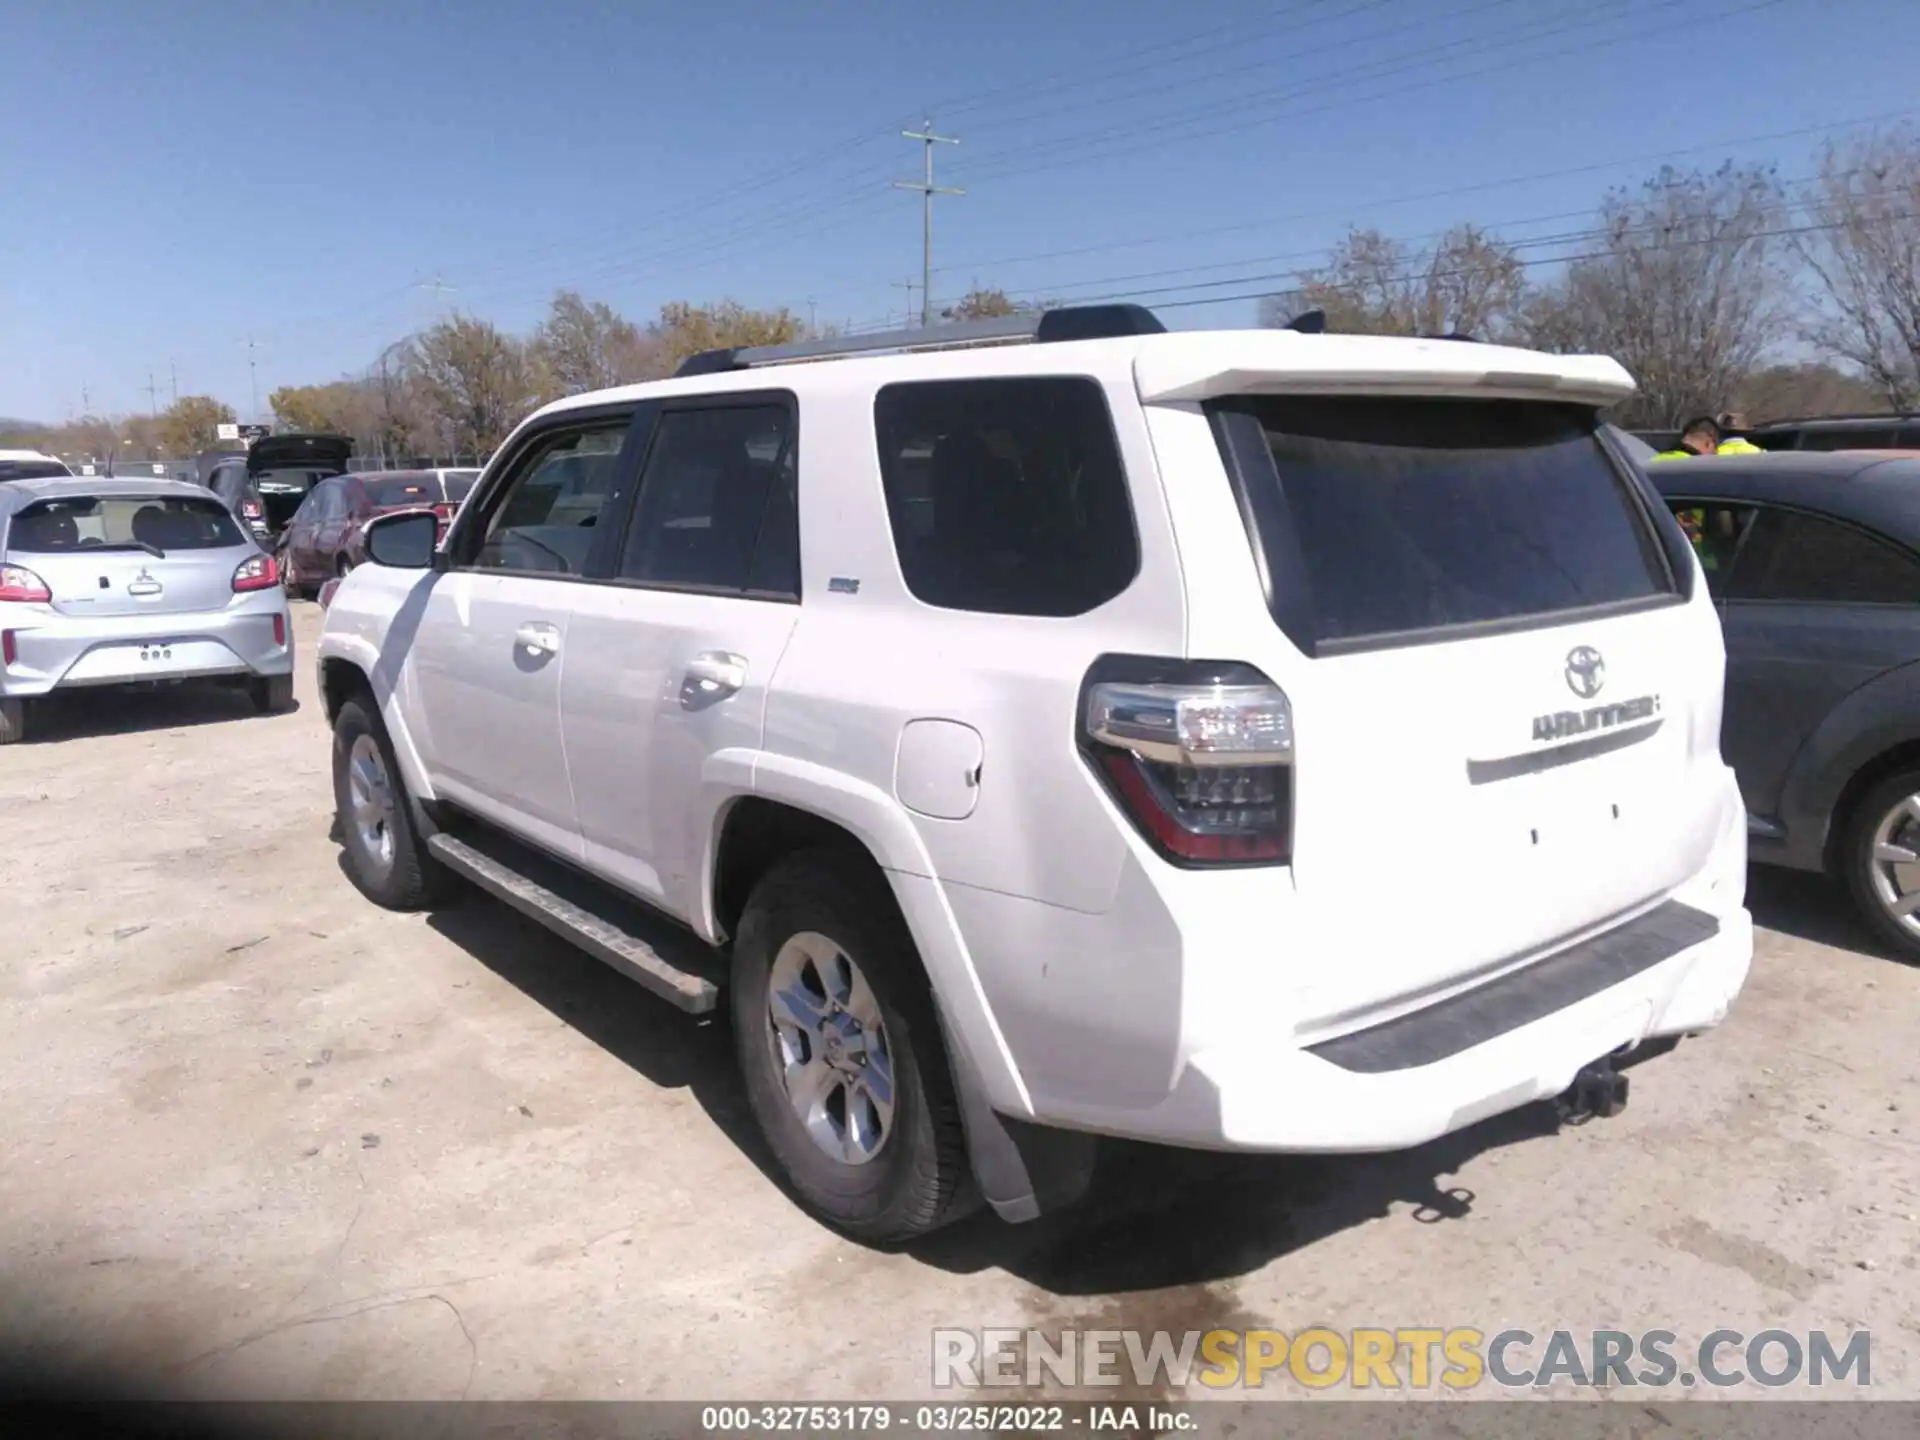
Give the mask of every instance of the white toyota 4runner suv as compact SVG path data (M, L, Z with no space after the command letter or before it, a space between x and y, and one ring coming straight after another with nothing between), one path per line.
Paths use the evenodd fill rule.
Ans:
M896 1242L950 1221L979 1197L1017 1221L1078 1198L1098 1135L1245 1151L1369 1151L1411 1146L1546 1096L1589 1114L1625 1103L1617 1056L1719 1023L1749 971L1745 811L1720 751L1723 641L1691 548L1597 414L1633 390L1617 363L1469 343L1269 331L1172 334L1138 307L1090 307L887 337L699 355L671 380L569 398L536 412L501 446L439 549L430 513L374 520L368 557L332 595L318 653L350 874L370 899L397 910L431 904L454 875L475 881L690 1012L727 1000L750 1108L796 1195L822 1219L865 1241Z

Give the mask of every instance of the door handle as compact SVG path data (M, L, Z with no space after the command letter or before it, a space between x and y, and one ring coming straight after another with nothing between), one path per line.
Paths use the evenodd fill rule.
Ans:
M518 628L515 636L517 644L532 653L550 655L557 654L560 648L560 636L556 627L542 622L526 622Z
M708 651L694 656L688 663L683 699L713 700L738 691L747 683L748 667L745 658L728 652Z

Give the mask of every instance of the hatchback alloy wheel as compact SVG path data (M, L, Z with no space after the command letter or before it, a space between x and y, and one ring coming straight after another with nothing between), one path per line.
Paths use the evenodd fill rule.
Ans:
M1904 796L1880 817L1872 837L1870 884L1874 895L1890 920L1920 941L1920 794Z

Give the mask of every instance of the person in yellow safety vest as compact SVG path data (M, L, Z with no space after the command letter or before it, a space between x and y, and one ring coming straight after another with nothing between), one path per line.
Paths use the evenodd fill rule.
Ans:
M1678 446L1654 455L1654 460L1666 460L1711 455L1717 452L1720 442L1720 428L1716 420L1708 416L1700 416L1688 421L1682 428Z
M1717 422L1722 436L1715 451L1717 455L1756 454L1764 453L1763 449L1744 438L1741 432L1748 428L1745 414L1738 412L1730 412L1719 417Z

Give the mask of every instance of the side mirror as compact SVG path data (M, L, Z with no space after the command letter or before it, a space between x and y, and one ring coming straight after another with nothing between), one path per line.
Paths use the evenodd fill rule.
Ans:
M364 533L366 555L372 562L386 567L408 569L430 568L433 564L438 533L438 517L430 511L412 511L377 517L367 523Z

